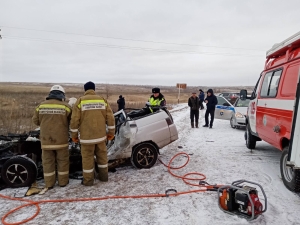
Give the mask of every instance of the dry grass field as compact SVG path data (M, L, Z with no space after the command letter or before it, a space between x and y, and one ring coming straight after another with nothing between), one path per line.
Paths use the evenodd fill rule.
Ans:
M35 107L47 97L50 89L55 84L47 83L0 83L0 134L5 135L9 133L20 133L27 132L35 128L31 121L31 120ZM106 84L96 84L96 92L100 95L107 99L113 111L117 111L117 102L119 95L124 95L126 102L126 108L142 108L148 100L151 93L152 86L142 85L128 85ZM164 86L160 86L162 92L166 98L168 107L170 108L178 102L178 90L176 87ZM60 84L65 88L66 94L66 101L72 97L78 98L84 94L83 84ZM193 90L194 91L198 92L199 87L189 87L186 89L181 91L180 103L188 102L187 101ZM239 87L212 87L216 93L223 92L239 92ZM205 91L209 88L207 87L200 87ZM251 87L244 87L246 88L251 90Z

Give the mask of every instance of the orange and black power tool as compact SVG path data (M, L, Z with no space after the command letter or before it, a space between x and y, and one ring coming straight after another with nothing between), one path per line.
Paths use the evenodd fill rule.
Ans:
M262 186L254 182L249 181L245 180L239 180L234 182L230 185L221 186L217 191L218 195L218 200L220 209L225 212L230 214L237 215L241 216L249 220L255 219L267 210L267 198ZM250 184L254 185L260 189L264 198L264 204L262 204L259 198L258 192L256 188L244 184Z

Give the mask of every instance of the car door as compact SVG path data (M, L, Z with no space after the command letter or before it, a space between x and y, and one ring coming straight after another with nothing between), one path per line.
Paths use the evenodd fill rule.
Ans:
M251 95L249 105L247 111L248 124L250 125L250 128L252 132L257 133L257 123L256 125L257 117L257 105L259 93L261 85L261 81L263 80L264 75L265 74L261 73L253 91Z
M220 119L226 120L230 120L232 116L235 112L235 109L233 105L227 100L224 97L216 96L218 101L218 104L216 105L215 112L215 118Z

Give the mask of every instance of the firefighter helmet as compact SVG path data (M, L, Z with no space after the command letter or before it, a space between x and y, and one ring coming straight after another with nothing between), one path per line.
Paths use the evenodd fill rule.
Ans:
M65 93L65 91L63 87L59 85L55 85L51 87L50 92L53 91L57 90L58 91L62 91L60 92Z

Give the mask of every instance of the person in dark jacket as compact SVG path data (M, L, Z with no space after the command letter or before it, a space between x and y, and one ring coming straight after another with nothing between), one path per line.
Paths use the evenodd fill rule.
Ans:
M118 107L118 111L122 110L123 109L124 111L125 107L125 98L121 95L120 95L118 100L117 101Z
M188 100L188 104L190 108L190 115L191 123L191 127L194 128L194 118L196 123L196 128L199 128L198 124L199 118L199 112L200 104L199 99L196 95L196 92L193 92L191 97Z
M199 89L200 93L199 95L200 107L201 110L204 109L203 103L205 98L205 95L202 89Z
M205 115L205 125L202 127L207 127L212 128L214 119L215 108L218 103L217 97L214 94L212 89L209 89L207 92L207 96L205 100L206 106L207 107ZM209 118L209 113L211 118L210 120L210 124L208 118L208 116Z

